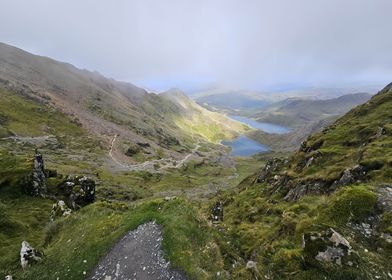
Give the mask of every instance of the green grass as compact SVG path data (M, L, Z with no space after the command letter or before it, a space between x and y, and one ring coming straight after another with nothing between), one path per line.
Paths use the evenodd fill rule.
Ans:
M128 231L147 221L155 220L163 226L164 234L163 248L166 256L171 262L173 266L182 270L192 279L210 279L223 265L221 254L215 243L213 235L206 221L198 215L192 205L181 199L166 202L162 200L157 200L145 203L134 208L124 204L104 202L99 202L86 207L66 218L61 219L47 226L46 235L41 236L41 244L36 240L33 245L44 249L45 257L42 262L31 267L24 272L19 269L8 271L20 279L52 279L56 277L71 279L84 279L83 272L88 272L92 270L101 256L105 254L112 245L123 235ZM15 264L16 268L17 255L15 255ZM42 229L35 234L42 233ZM42 246L50 240L49 244Z
M292 157L291 168L288 172L292 176L311 179L312 178L321 178L333 180L338 178L344 169L353 167L357 164L361 164L369 170L367 177L374 182L383 182L392 180L392 174L391 170L392 162L392 95L390 90L386 88L374 97L367 103L355 108L338 120L325 131L314 134L307 141L307 148L311 148L313 151L309 153L299 152ZM313 155L316 151L321 153L321 158L317 160L308 168L302 168L304 162ZM377 132L380 126L386 128L386 134L377 139L371 139Z
M392 247L380 244L376 237L365 241L362 236L358 236L345 224L349 222L362 223L368 217L377 213L376 204L376 197L373 187L364 185L346 187L330 196L306 196L295 202L286 202L264 193L266 186L262 184L249 186L249 181L244 181L240 192L233 190L222 195L219 199L224 201L224 213L223 232L225 237L233 246L232 250L237 252L244 264L250 259L256 261L261 274L280 279L309 279L307 270L312 271L313 275L317 274L328 279L346 279L341 275L349 275L358 277L363 274L364 279L368 279L370 268L374 271L384 271L388 266L388 256ZM357 249L362 260L360 268L353 272L350 268L342 267L338 269L326 266L313 267L304 265L303 260L302 235L307 232L314 231L319 232L329 228L330 226L348 238L355 251ZM226 267L237 279L250 279L251 275L243 266L234 268ZM373 252L370 254L363 254L364 247ZM378 251L376 246L384 246L382 251ZM391 220L386 216L384 226Z

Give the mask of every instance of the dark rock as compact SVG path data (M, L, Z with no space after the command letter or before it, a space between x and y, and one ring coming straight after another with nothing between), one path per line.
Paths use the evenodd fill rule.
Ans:
M358 264L358 257L353 250L349 242L340 234L331 228L327 230L322 232L313 232L307 233L303 235L303 249L306 260L310 263L314 263L314 259L315 260L322 263L330 263L335 264L340 266L343 265L353 266Z
M290 188L286 195L285 194L284 200L289 201L294 201L299 199L305 195L318 195L327 193L329 189L328 188L330 184L328 181L318 180L306 180L304 181L299 181L295 183L297 184Z
M43 256L42 252L33 248L28 242L24 241L22 243L20 254L21 265L23 269L27 268L28 266L41 260Z
M24 185L24 190L27 194L35 196L43 195L46 194L47 190L46 185L46 174L44 165L44 161L41 153L36 149L33 163L33 167L32 171L28 176L25 184Z
M60 184L58 187L64 194L66 200L69 207L74 210L87 205L95 201L95 188L96 184L94 180L85 176L80 177L70 177Z
M136 154L140 151L140 147L138 146L130 146L125 153L128 156L132 156Z
M151 147L149 143L147 143L137 142L137 145L143 148L147 148Z
M221 201L219 201L215 203L216 204L212 207L211 214L211 219L214 223L215 222L223 221L223 205Z
M331 189L335 189L338 187L347 185L359 182L365 179L366 175L366 170L363 166L359 165L357 165L352 168L351 168L344 170L340 178L340 179L337 180L332 184Z

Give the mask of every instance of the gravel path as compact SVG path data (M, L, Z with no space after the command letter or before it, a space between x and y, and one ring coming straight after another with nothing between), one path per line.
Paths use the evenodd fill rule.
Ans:
M136 230L132 231L125 235L99 263L88 279L93 280L131 280L135 279L140 280L154 280L165 279L179 280L186 279L184 274L174 269L170 268L170 262L166 261L163 256L163 252L161 248L162 236L162 230L160 226L154 222L149 222L139 226Z

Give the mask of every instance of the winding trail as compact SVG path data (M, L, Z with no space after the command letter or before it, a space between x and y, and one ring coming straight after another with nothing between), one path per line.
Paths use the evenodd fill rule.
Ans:
M127 169L129 171L141 171L145 170L154 171L159 171L170 168L180 168L192 156L199 150L200 146L200 141L198 140L195 147L192 151L179 161L178 162L173 158L165 158L152 160L137 164L125 164L121 162L113 155L113 151L118 135L116 134L112 139L109 151L109 155L112 160L117 164L123 168ZM158 168L155 168L157 164L162 165Z

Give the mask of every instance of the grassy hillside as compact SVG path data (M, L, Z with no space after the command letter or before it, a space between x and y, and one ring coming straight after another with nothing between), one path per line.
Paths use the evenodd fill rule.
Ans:
M369 100L371 95L364 93L359 93L355 94L349 94L341 96L337 98L322 100L309 100L296 98L288 99L278 102L272 104L268 107L260 112L251 116L261 122L269 122L284 125L295 128L310 123L315 122L344 114L352 108Z
M225 193L219 198L224 204L225 215L221 227L222 235L238 255L232 255L225 261L241 264L228 269L235 279L250 279L263 276L269 279L389 279L392 269L389 258L392 253L392 190L392 156L391 152L392 144L392 83L365 104L355 108L322 132L313 135L304 143L299 151L287 159L277 159L269 161L265 168L241 183L238 190ZM336 245L328 240L331 228L349 243L349 247L342 245ZM256 261L256 269L246 269L245 264L249 261ZM337 254L328 262L328 254ZM338 254L342 255L337 262Z

